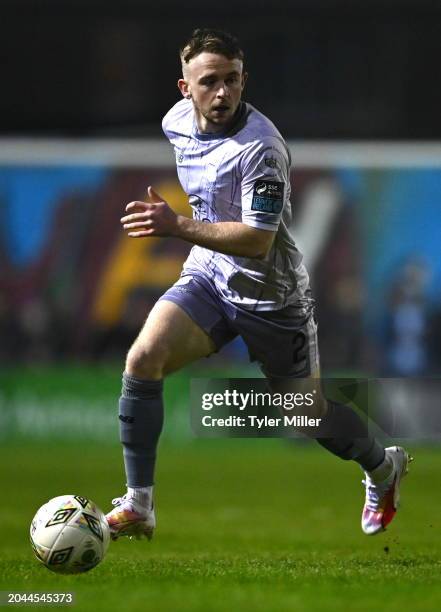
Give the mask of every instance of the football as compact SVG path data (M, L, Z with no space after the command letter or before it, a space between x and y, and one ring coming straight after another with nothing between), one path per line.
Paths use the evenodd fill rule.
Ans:
M30 529L30 540L35 556L42 563L51 571L63 574L71 574L89 571L102 561L108 548L110 537L109 530L105 516L93 501L78 495L63 495L51 499L38 510L32 521Z

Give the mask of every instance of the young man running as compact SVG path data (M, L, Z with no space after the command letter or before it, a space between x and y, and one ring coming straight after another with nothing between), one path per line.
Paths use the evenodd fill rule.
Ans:
M183 73L177 84L183 97L163 119L163 129L174 148L179 179L193 210L193 219L177 215L152 187L148 187L149 203L136 201L127 205L122 223L130 238L146 239L153 236L173 236L194 244L179 280L156 303L127 356L119 408L120 439L122 443L127 481L127 494L112 501L115 508L106 515L114 539L124 535L144 535L151 538L155 525L153 502L153 484L157 442L163 425L162 381L166 375L218 350L237 335L242 337L270 383L282 379L316 377L319 372L317 333L309 287L309 278L290 233L292 214L290 199L290 155L283 138L270 120L241 98L247 75L243 68L243 53L234 37L220 30L197 29L181 51ZM406 473L409 457L401 447L384 448L370 434L357 415L346 406L323 400L314 408L323 425L318 442L335 455L358 462L366 473L366 499L362 514L362 530L370 535L383 531L396 512L401 478ZM361 429L363 436L355 437L352 433Z

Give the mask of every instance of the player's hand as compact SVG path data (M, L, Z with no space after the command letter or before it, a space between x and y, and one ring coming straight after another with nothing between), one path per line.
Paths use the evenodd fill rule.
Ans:
M136 238L154 236L160 236L162 237L175 235L177 231L177 215L153 188L149 185L148 194L149 202L134 201L129 203L125 209L128 214L121 218L121 223L128 236Z

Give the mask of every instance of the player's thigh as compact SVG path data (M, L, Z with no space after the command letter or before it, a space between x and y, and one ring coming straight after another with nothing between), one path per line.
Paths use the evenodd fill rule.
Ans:
M292 354L295 376L292 380L292 388L294 392L313 397L313 403L303 409L305 415L312 418L323 418L327 411L327 403L325 398L320 380L320 365L318 345L317 324L313 315L311 316L298 332L294 332L292 346L294 349ZM287 354L289 357L289 343Z
M305 379L318 376L319 370L319 356L317 336L317 325L312 314L308 318L299 319L298 323L294 320L290 320L285 323L280 319L248 317L241 320L243 330L242 335L249 349L251 358L258 362L264 375L269 379L276 378L292 378Z
M165 300L160 300L155 304L138 336L128 354L126 365L126 371L130 374L144 378L160 378L202 357L207 356L216 350L215 344L209 335L195 323L185 311L173 302Z
M247 344L250 348L250 352L260 364L262 371L268 380L273 391L284 393L310 395L314 398L313 404L307 408L303 407L299 412L314 418L323 417L327 409L326 401L324 397L319 379L320 375L320 370L317 331L317 324L312 314L300 325L282 329L278 326L274 327L271 321L266 321L262 328L255 327L256 331L250 343L249 336Z

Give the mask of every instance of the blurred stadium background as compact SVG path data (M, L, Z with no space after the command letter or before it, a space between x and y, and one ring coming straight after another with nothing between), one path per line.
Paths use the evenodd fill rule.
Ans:
M441 363L441 267L440 248L441 144L440 93L432 67L441 47L438 29L441 8L430 1L353 2L350 6L337 0L233 3L225 1L220 16L213 20L211 7L196 0L188 6L172 0L156 5L138 0L122 2L4 0L1 5L0 48L4 58L3 93L0 99L0 362L2 366L0 400L3 437L17 429L35 435L37 422L47 423L50 410L60 432L75 418L92 435L102 435L102 428L94 426L94 411L112 427L113 411L124 355L155 300L176 279L189 246L172 239L130 241L123 236L118 221L126 201L143 198L150 183L183 214L191 213L177 181L171 148L161 136L160 118L179 97L174 83L179 75L178 47L196 25L213 25L234 31L243 43L250 77L244 97L273 119L289 142L293 157L292 187L296 213L294 232L308 264L317 304L324 375L423 376L438 374ZM238 340L220 355L197 364L197 373L259 375L248 363L243 345ZM186 382L194 367L170 383L171 405L186 406ZM78 417L78 402L90 418ZM184 429L180 416L176 430Z
M429 0L271 0L225 0L221 3L135 0L2 0L0 7L0 56L3 60L0 105L0 449L5 501L0 507L4 588L42 586L43 573L31 563L26 528L35 509L48 498L74 488L106 507L124 481L117 429L116 408L125 353L157 297L176 279L189 246L172 239L131 241L123 236L118 220L126 202L143 198L150 183L181 213L191 214L177 181L172 151L160 132L160 119L177 99L178 49L195 27L214 26L234 32L243 44L249 78L244 98L273 119L288 142L293 156L292 190L295 207L295 237L305 254L316 299L323 372L326 376L409 377L439 376L441 361L441 95L438 75L441 5ZM272 441L193 441L189 425L189 381L192 376L259 376L257 368L250 364L239 340L218 355L202 361L171 377L166 386L167 417L160 466L161 535L153 549L136 548L138 560L163 563L149 586L164 598L170 557L190 550L196 554L236 555L311 551L305 571L326 574L320 608L313 574L309 596L318 609L342 609L340 580L349 550L361 552L351 567L354 593L359 596L357 581L377 567L378 542L364 541L358 530L359 469L336 461L315 448ZM388 609L398 610L414 596L413 610L436 610L423 599L436 591L425 588L437 555L433 527L441 523L422 506L411 501L397 526L400 539L386 540L385 552L401 543L403 566L387 566L396 579L389 590ZM273 592L263 600L258 576L237 584L235 609L285 610L293 595L271 607ZM414 501L431 487L432 511L437 512L435 482L439 464L437 448L420 452L420 475L408 484ZM184 559L168 589L180 603L167 609L189 609L196 594L191 563ZM110 550L117 577L122 559L131 562L134 549L128 543ZM329 575L327 562L317 570L313 560L323 553L343 556ZM190 609L223 609L228 584L222 582L222 596ZM95 610L116 591L102 588L90 608ZM400 393L400 405L416 414L418 408ZM273 576L292 578L275 563ZM290 518L293 507L310 509L294 519ZM403 586L403 600L394 607L392 599ZM128 606L125 583L121 585L121 601ZM426 554L421 566L414 550ZM245 591L255 578L257 591ZM262 475L268 494L261 495ZM330 516L338 527L329 532Z

